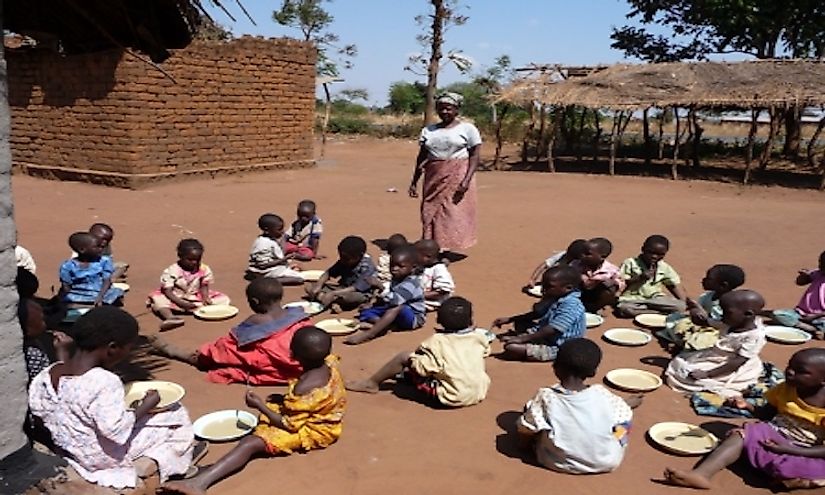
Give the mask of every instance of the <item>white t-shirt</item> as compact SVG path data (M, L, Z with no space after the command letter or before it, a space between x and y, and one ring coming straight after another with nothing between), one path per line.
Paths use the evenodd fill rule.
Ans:
M479 131L472 123L462 121L451 127L441 127L437 124L424 127L421 132L419 143L426 148L430 156L437 159L460 159L469 157L469 149L482 143Z
M278 242L268 237L262 236L258 236L255 240L250 250L248 270L252 272L263 273L269 272L273 268L260 268L261 266L284 258L284 254L282 248Z
M450 297L455 288L455 283L447 267L444 263L438 263L429 267L425 267L420 277L421 284L424 291L438 291L443 293L437 300L426 300L425 303L428 309L436 309L445 300Z

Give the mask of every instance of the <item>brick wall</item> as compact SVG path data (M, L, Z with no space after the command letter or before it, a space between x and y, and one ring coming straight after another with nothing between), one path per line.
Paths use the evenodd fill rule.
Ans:
M15 168L26 173L54 178L90 181L125 187L137 187L153 181L197 175L211 175L265 169L307 166L313 165L312 140L315 99L315 51L309 44L293 40L245 37L228 43L197 42L178 52L160 66L174 81L153 67L119 50L88 55L65 57L42 51L7 52L9 72L9 99L12 110L12 151Z

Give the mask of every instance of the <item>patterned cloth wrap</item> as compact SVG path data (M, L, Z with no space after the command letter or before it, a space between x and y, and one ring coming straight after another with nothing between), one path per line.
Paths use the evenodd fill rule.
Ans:
M712 392L697 392L692 394L690 398L691 406L698 415L732 418L751 418L754 416L747 410L725 405L725 398ZM761 407L767 404L764 394L772 387L785 380L783 371L770 363L763 362L764 370L758 382L743 392L743 398L754 407Z

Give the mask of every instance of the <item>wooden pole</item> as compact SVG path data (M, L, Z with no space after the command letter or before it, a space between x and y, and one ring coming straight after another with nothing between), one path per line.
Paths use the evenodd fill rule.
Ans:
M582 107L578 129L576 137L577 163L581 164L583 157L583 146L582 139L585 126L588 109L587 107Z
M823 151L820 162L821 174L821 180L819 189L821 190L825 190L825 149L823 149Z
M687 136L684 142L686 144L690 142L692 143L693 137L693 127L692 123L694 112L693 106L689 107L685 125ZM686 152L684 158L686 168L690 162L690 156Z
M694 130L693 135L693 167L697 169L701 168L700 159L700 150L702 135L704 131L703 127L699 125L699 121L698 116L695 110L693 114L692 125Z
M664 128L664 123L666 111L666 108L662 108L660 114L658 118L658 159L661 161L664 157L664 142L663 138Z
M595 130L593 142L593 161L594 165L598 162L600 147L600 140L603 133L603 129L600 122L600 115L598 110L594 108Z
M545 134L546 128L546 107L543 103L540 108L539 117L539 128L537 141L536 148L536 152L535 161L538 162L543 154L545 148L544 146L546 142Z
M745 170L742 184L746 185L750 182L751 169L755 139L758 129L758 118L760 110L754 107L751 111L751 123L748 135L745 166Z
M809 141L806 150L806 154L808 163L813 169L815 166L815 152L816 143L818 140L825 126L825 115L819 122L816 129Z
M766 169L771 157L772 145L773 140L775 137L778 130L779 115L781 114L776 107L771 106L769 110L770 120L769 134L767 138L766 143L761 155L760 160L759 167L762 172Z
M548 168L549 172L556 172L553 150L563 114L557 106L553 111L553 117L550 125L547 148Z
M495 125L495 131L496 145L494 158L492 166L494 170L500 170L500 165L501 153L503 145L502 132L502 123L509 109L509 105L504 105L501 110L500 114L497 119Z
M632 110L629 110L625 116L624 114L624 122L620 115L620 122L619 129L617 135L617 157L622 143L623 136L631 118L632 114Z
M521 157L521 161L523 166L527 165L529 143L532 137L532 134L535 127L535 102L531 102L530 107L530 118L529 123L524 135L522 144Z
M680 118L678 112L678 108L674 107L675 130L674 143L673 155L671 167L671 175L673 180L678 180L678 159L680 139Z
M651 165L652 153L652 142L650 133L649 116L649 112L650 108L645 108L643 111L643 129L644 151L644 163L647 168Z
M611 176L615 175L616 142L616 137L617 133L621 120L623 112L621 110L618 114L614 114L611 128L610 141L609 173Z

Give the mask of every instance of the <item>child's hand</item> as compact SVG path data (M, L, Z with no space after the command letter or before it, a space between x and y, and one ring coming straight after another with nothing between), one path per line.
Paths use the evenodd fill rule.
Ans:
M161 397L157 390L152 389L147 391L142 400L141 405L145 405L148 409L152 409L156 407L160 402Z
M529 336L527 335L506 335L500 338L501 342L505 344L523 344L528 342Z
M499 317L501 318L497 318L492 322L491 326L494 328L499 328L504 325L510 323L510 319L507 317Z
M772 440L767 439L765 440L760 440L761 446L770 452L778 454L793 455L799 455L798 447L791 445L779 444Z
M266 409L265 403L261 397L251 391L247 391L245 397L245 401L247 406L256 408L260 410L262 409Z
M418 197L417 186L416 184L411 184L408 190L408 195L412 198L416 198Z
M62 331L52 331L53 344L56 349L62 348L66 348L73 344L74 340Z
M735 397L730 397L725 400L725 405L739 409L744 410L751 410L752 406L741 396L737 396Z
M708 326L708 315L703 309L699 308L692 308L689 313L691 320L694 324L702 326Z
M642 403L644 398L643 394L636 394L628 396L624 399L628 406L632 409L639 407Z
M209 306L207 305L212 305L213 303L212 299L208 296L207 296L203 298L203 304Z
M694 370L689 373L689 378L696 380L706 379L710 375L705 371L698 370Z

